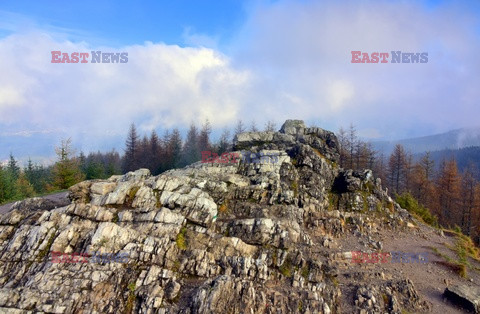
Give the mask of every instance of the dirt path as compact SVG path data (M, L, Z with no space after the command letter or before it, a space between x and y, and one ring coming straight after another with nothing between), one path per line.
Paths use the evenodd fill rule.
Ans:
M463 278L458 274L444 264L444 258L435 254L432 247L449 256L454 260L458 259L452 251L445 246L445 244L455 246L455 238L443 237L433 230L425 226L420 226L411 233L402 233L393 235L388 233L383 235L384 251L399 251L417 253L429 252L428 262L424 264L414 263L387 263L385 268L395 272L399 272L411 279L417 290L432 306L431 312L444 314L451 313L465 313L466 311L444 300L442 295L447 285L463 284L474 285L478 285L480 278L479 273L475 270L468 269L467 278ZM474 265L476 262L471 261Z
M447 266L444 258L435 254L433 248L455 260L459 260L456 254L445 245L454 247L456 239L447 235L443 236L433 229L424 225L420 225L415 228L410 228L405 232L393 232L386 229L372 237L382 242L383 246L382 252L399 251L409 253L428 253L428 262L423 264L419 263L391 263L389 258L389 263L367 263L346 265L346 272L358 271L379 272L383 273L387 276L398 274L411 280L422 299L426 300L431 306L431 313L453 314L469 312L445 300L442 295L447 285L461 285L478 286L480 282L480 272L469 267L466 278L462 278L459 274ZM368 251L359 242L357 238L352 235L342 240L340 246L342 251ZM480 262L469 259L469 263L473 266L480 267ZM344 284L348 285L348 280L343 279ZM369 252L379 252L371 250Z

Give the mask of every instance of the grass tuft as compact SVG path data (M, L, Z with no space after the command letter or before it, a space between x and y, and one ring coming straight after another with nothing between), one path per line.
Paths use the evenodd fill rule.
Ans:
M176 243L178 248L182 250L188 249L187 248L186 231L187 231L186 227L183 227L178 234L176 238Z
M37 257L37 260L40 261L48 254L54 241L57 229L55 229L50 236L50 237L45 248L40 251Z
M291 189L292 189L294 193L294 197L298 197L298 182L296 181L292 181L291 185Z
M448 256L440 252L437 248L433 247L430 248L435 252L435 254L443 258L445 261L440 262L439 264L441 264L445 266L465 279L467 275L467 264L462 264L462 262L458 262L454 260Z
M126 205L131 206L135 197L137 193L140 188L141 187L135 187L131 188L127 196L126 203Z
M287 257L284 262L279 268L280 272L286 277L290 277L292 276L292 272L293 268L290 259Z
M128 285L128 289L130 290L126 305L125 312L126 313L132 313L135 299L135 295L134 290L135 292L136 285L135 283L131 283Z
M304 266L301 270L301 276L306 280L308 280L310 272L310 270L308 266Z

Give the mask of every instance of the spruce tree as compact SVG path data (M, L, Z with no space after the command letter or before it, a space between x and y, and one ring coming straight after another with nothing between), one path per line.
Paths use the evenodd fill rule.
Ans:
M58 159L56 163L53 168L53 187L56 189L66 189L75 184L83 180L84 176L80 169L79 164L78 158L73 158L73 151L71 147L71 138L66 140L62 140L60 147L56 147L56 152Z
M138 136L135 124L132 123L130 127L127 139L125 145L126 145L123 166L123 172L125 173L134 170L138 169L139 162L138 161L139 149Z
M7 184L6 175L4 170L2 166L0 164L0 204L1 204L7 200Z
M152 174L157 176L160 172L160 166L161 168L160 159L161 145L157 134L155 130L154 129L151 133L149 141L150 145L150 155L148 159L149 159L149 168Z
M441 163L436 184L436 193L438 201L438 212L439 220L442 225L451 227L456 224L460 224L458 209L459 205L461 183L461 179L458 173L456 162L454 159L448 161L444 161Z
M18 178L20 174L20 166L19 168L18 163L15 159L11 153L9 159L9 160L7 168L8 171L13 180L19 179Z
M169 139L168 146L168 150L171 157L170 167L169 169L175 168L179 167L181 162L182 148L182 139L179 130L175 128L172 132L172 133Z
M230 132L228 129L224 129L221 135L219 142L217 151L219 155L219 156L223 153L229 151L231 144L229 140L230 136Z
M192 123L188 132L182 152L182 161L181 166L185 166L200 160L200 151L198 145L198 132L196 126Z
M211 151L212 149L210 142L211 127L210 123L207 119L202 127L202 128L198 137L198 149L200 152L203 151Z
M464 172L462 176L461 187L462 204L461 223L462 232L467 235L471 235L472 231L473 216L479 211L480 199L476 192L478 191L479 183L476 178L478 175L478 168L471 162L467 167Z

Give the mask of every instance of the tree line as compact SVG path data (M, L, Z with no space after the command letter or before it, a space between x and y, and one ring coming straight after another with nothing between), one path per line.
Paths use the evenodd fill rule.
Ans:
M234 136L245 131L259 131L254 122L247 128L240 119L231 133L229 129L224 129L216 143L211 141L211 124L207 121L199 128L192 122L184 140L178 128L167 130L160 137L154 129L147 135L140 135L134 123L130 126L125 143L124 154L120 154L114 150L104 153L75 154L70 140L64 140L56 149L57 161L51 166L38 165L29 160L23 170L12 155L5 166L0 166L0 203L65 189L76 183L86 179L103 179L140 168L148 168L154 176L167 170L186 166L201 159L201 151L211 151L220 155L231 150ZM464 234L472 236L478 243L480 232L480 196L479 171L473 163L460 172L454 158L436 163L429 152L417 159L401 145L397 145L389 156L374 150L372 144L358 138L356 128L352 125L347 129L341 128L337 134L340 147L340 167L357 170L372 169L376 177L381 178L383 184L403 207L414 206L423 219L430 223L450 227L458 226ZM264 126L264 131L276 131L276 124L271 121Z
M459 228L463 233L472 237L479 243L480 237L480 193L479 170L474 162L470 161L464 169L460 171L454 158L440 160L436 162L432 157L432 153L427 152L416 158L400 144L397 144L389 156L376 152L370 143L363 141L357 136L355 128L352 124L348 130L341 128L337 134L340 146L340 163L341 167L357 170L367 168L372 169L376 177L381 178L383 184L403 207L414 206L427 222L449 228Z
M229 129L224 129L221 135L214 144L211 139L211 125L207 119L199 129L193 122L189 128L183 141L179 129L167 130L161 138L154 129L149 135L140 136L134 123L130 126L125 144L125 153L122 162L121 168L124 173L141 168L148 168L153 175L157 175L169 169L180 168L200 160L202 151L212 151L219 155L232 149L233 139L237 134L248 131L255 132L259 130L253 121L247 129L242 120L238 120L233 130L233 134ZM264 127L263 131L276 131L276 124L272 121L268 121Z
M77 155L72 146L71 139L63 140L55 150L57 157L55 164L48 166L35 164L29 159L27 165L22 169L12 154L5 166L0 166L0 204L7 202L66 189L82 180L105 179L113 175L123 174L141 168L148 168L154 176L170 169L183 167L197 161L201 160L201 151L208 150L220 154L231 150L234 136L240 133L248 131L254 132L259 130L253 121L248 128L242 120L238 120L231 134L230 129L224 129L219 139L214 143L211 139L211 126L208 120L199 128L192 122L184 140L178 128L167 130L160 137L154 129L147 135L140 135L135 125L131 125L128 132L123 155L114 150L104 153L100 152L85 154L81 152ZM263 130L268 131L276 131L276 126L273 121L268 121Z
M61 141L60 146L55 148L57 156L57 161L54 165L46 166L35 164L29 159L27 165L22 169L11 153L8 162L5 166L0 166L0 204L10 201L18 200L55 191L63 190L83 180L87 176L81 171L80 157L73 156L73 152L70 139Z

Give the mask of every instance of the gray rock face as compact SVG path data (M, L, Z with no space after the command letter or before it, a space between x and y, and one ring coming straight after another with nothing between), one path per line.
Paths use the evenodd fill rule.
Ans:
M280 134L281 133L292 135L303 134L306 127L303 121L304 120L287 120L282 126L280 130Z
M388 217L388 223L379 218L375 226L389 228L406 228L409 217L391 200L370 171L356 172L340 169L337 165L339 153L335 134L318 128L308 128L300 120L288 120L279 132L242 133L236 137L235 150L247 149L253 152L267 151L279 155L277 163L206 164L198 162L182 169L170 170L154 178L146 168L104 180L85 181L70 188L71 203L55 208L30 200L17 205L7 214L0 217L0 311L64 313L116 313L121 312L150 313L339 313L342 290L336 283L339 269L329 258L332 249L336 248L336 239L346 232L376 232L367 215L374 211L376 217ZM361 285L351 304L359 310L380 311L397 314L403 305L413 312L422 307L412 283L386 282L382 291ZM89 261L76 263L53 263L51 251L72 254L87 254L93 251L127 255L126 262L94 263ZM381 302L381 293L385 293L392 299L388 305ZM374 249L380 244L371 242Z
M68 198L62 195L57 196L59 197L49 197L41 198L37 197L31 198L16 202L11 206L11 210L17 210L21 211L25 210L27 211L32 209L39 210L48 210L53 209L58 207L62 207L70 204ZM58 193L61 194L63 193Z
M474 313L480 313L480 290L478 287L474 287L463 285L456 285L451 287L447 287L444 292L444 297L464 308Z

